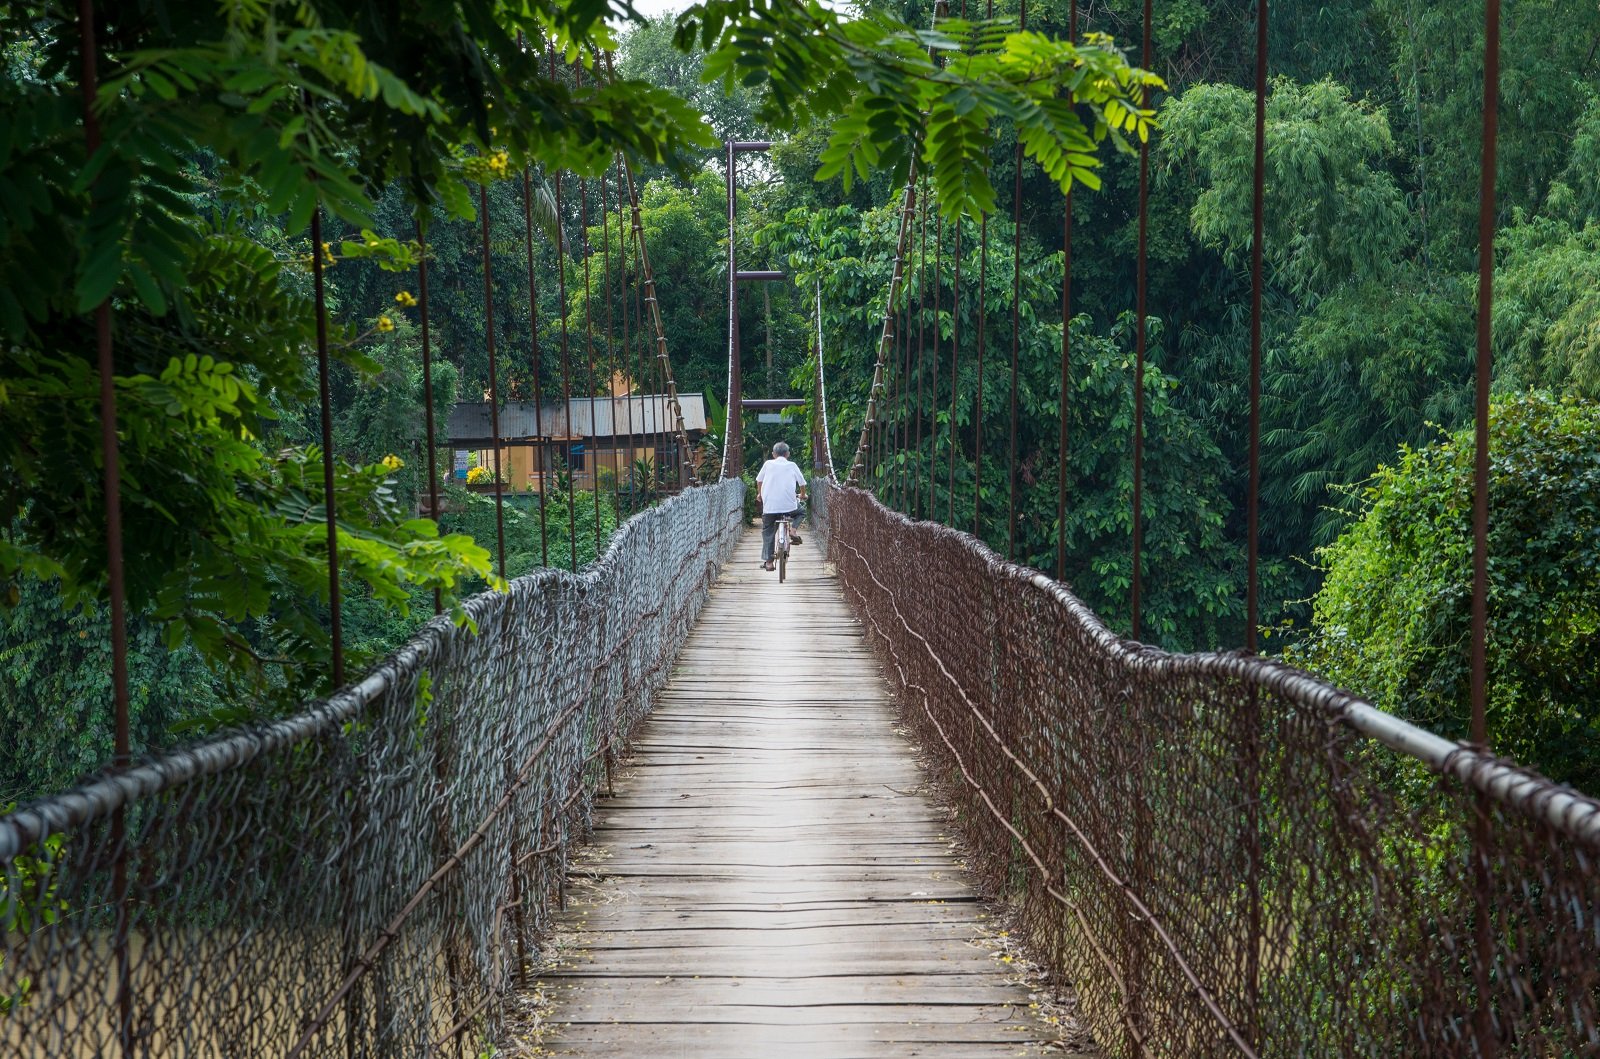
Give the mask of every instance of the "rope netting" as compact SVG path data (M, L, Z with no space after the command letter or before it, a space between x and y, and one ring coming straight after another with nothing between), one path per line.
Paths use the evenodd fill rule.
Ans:
M842 585L883 658L907 720L950 793L975 874L990 893L1012 903L1028 938L1051 969L1076 986L1086 1020L1110 1056L1231 1056L1590 1056L1600 1050L1600 803L1482 752L1441 740L1284 664L1242 653L1175 655L1119 638L1058 582L1001 558L967 534L891 512L863 490L814 482L818 528Z
M522 979L562 890L568 851L588 826L594 799L634 724L647 712L739 531L743 484L731 482L683 493L625 522L602 559L579 574L544 568L465 604L473 629L437 617L361 682L287 720L234 732L150 759L0 819L0 1054L27 1058L90 1056L474 1055L498 1030L502 1002Z

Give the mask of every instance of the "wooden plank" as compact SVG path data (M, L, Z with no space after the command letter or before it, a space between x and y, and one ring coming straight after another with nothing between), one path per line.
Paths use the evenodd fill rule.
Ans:
M751 533L719 580L652 716L637 733L615 794L597 805L593 849L581 856L550 961L538 978L545 1030L531 1055L840 1058L1061 1055L1056 1029L1031 1015L1029 991L991 949L974 942L987 919L945 834L945 817L918 793L925 780L897 723L892 696L860 628L814 549L797 551L784 586L756 566L760 537Z

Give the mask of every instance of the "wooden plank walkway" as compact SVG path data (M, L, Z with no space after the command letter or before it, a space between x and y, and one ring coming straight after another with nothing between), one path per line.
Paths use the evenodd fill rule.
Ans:
M1028 991L991 949L975 943L986 918L943 834L940 812L915 790L923 781L905 739L894 730L894 706L859 626L810 540L795 550L786 585L759 569L759 533L749 532L717 585L654 713L638 732L633 759L612 798L601 800L589 863L599 881L576 888L560 924L559 961L540 975L551 1030L538 1054L599 1057L645 1056L738 1059L1063 1055L1053 1028L1031 1017Z

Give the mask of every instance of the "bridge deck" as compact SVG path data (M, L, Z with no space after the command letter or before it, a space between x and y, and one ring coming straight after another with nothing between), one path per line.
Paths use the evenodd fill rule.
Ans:
M598 880L576 889L561 923L561 957L540 976L554 1029L541 1044L557 1055L731 1057L1011 1056L1041 1053L1057 1032L1030 1015L1028 992L993 949L974 942L986 929L983 913L941 831L941 815L916 789L923 782L908 746L894 728L894 707L862 633L810 541L796 550L787 585L758 569L759 534L750 533L714 591L655 712L638 733L634 757L613 798L602 800L590 863Z

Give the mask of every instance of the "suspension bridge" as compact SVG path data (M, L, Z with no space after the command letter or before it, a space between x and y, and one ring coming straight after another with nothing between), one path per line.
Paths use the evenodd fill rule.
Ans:
M340 652L336 511L327 510L337 693L290 716L131 761L127 756L125 644L118 640L119 760L78 787L0 817L0 1051L15 1056L991 1056L1579 1056L1600 1054L1600 803L1470 743L1448 742L1255 650L1255 552L1250 555L1249 642L1239 651L1178 656L1117 635L1058 579L997 554L973 535L933 521L941 469L898 458L938 428L941 337L949 371L968 350L956 324L925 341L928 197L915 172L906 183L865 422L840 475L820 417L811 527L785 586L758 571L739 470L738 283L783 278L736 267L736 158L765 144L729 144L729 410L720 476L691 485L691 452L629 165L578 186L582 227L627 228L601 300L625 336L615 346L587 310L579 357L561 315L562 401L597 400L600 373L657 380L651 439L612 409L613 450L665 445L673 495L635 509L586 568L572 553L465 603L466 623L441 613L374 670L346 683ZM479 199L490 378L508 346L495 324L488 197ZM1262 23L1258 82L1253 390L1260 380ZM1139 632L1142 418L1135 406L1132 628ZM1137 356L1144 363L1145 194L1141 194ZM1480 402L1486 398L1490 283L1480 289ZM120 601L115 487L108 489L112 601ZM325 336L319 350L325 457L332 460ZM1475 727L1483 722L1482 623L1475 628ZM425 252L419 278L425 374L431 367ZM115 397L105 413L108 484L116 485ZM498 562L505 573L504 484L497 465ZM533 190L525 176L523 220L533 269ZM109 379L110 302L97 333ZM1478 570L1486 513L1480 447ZM430 462L437 446L430 384L426 429ZM824 358L818 349L815 403L825 408ZM552 192L560 215L571 190L556 174ZM535 421L532 445L565 443ZM319 256L313 254L319 321L325 313ZM491 439L504 401L490 382ZM1020 481L1012 451L1010 530ZM436 468L424 511L439 514ZM1063 394L1072 364L1063 327Z

